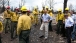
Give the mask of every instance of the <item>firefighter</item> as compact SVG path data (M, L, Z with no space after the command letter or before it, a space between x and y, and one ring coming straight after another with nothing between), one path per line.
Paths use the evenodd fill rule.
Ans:
M11 28L10 23L11 25L11 17L9 12L7 11L10 11L10 6L7 6L6 10L4 11L4 15L3 16L5 20L5 34L8 33L8 27L10 29Z
M72 16L71 15L69 12L69 8L65 8L65 14L68 14L68 16Z
M31 19L33 25L34 22L34 17L30 12L30 10L29 11L28 9L27 14Z
M38 25L38 18L39 12L37 8L38 7L34 7L34 11L33 12L34 16L35 26Z
M16 31L17 27L17 24L19 16L18 11L18 9L15 9L15 12L13 12L9 11L9 12L11 16L11 42L17 35L16 33L14 38L14 32L17 33L17 29Z
M49 31L53 31L52 28L52 20L50 20L49 25ZM49 14L53 19L53 16L52 9L49 9Z
M45 6L45 11L46 9L48 14L49 14L49 10L48 6Z
M64 15L62 12L62 9L59 9L58 12L56 19L57 23L57 34L60 35L61 35L61 30L63 27Z
M25 6L22 6L21 10L22 14L22 16L20 16L18 20L17 31L17 35L19 35L19 43L29 43L29 36L31 28L31 19L27 14L27 10Z
M3 25L1 19L0 21L0 43L2 43L1 38L1 34L3 30Z

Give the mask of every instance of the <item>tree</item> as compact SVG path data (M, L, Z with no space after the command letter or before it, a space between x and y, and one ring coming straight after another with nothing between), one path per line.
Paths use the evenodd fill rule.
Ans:
M69 8L70 11L73 10L73 5L71 4L70 3Z
M56 3L54 3L54 0L46 0L45 3L45 5L49 5L50 9L52 8L53 10L53 8Z

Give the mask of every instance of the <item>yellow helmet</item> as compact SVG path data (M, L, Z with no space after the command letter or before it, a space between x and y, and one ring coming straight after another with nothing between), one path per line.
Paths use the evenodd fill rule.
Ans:
M48 6L45 6L45 8L48 8Z
M57 10L60 11L62 11L62 9Z
M27 10L26 6L22 6L21 9L21 11L27 11Z
M69 10L69 8L65 8L65 10Z

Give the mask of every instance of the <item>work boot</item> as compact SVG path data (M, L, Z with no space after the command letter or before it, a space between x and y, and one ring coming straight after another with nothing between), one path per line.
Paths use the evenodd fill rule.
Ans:
M43 38L45 36L43 35L38 38Z

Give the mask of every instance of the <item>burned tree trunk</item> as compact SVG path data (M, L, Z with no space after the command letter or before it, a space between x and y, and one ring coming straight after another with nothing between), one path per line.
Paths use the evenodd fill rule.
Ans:
M65 9L67 6L67 1L69 0L64 0L64 12L65 14Z

